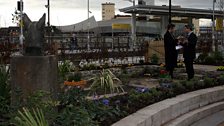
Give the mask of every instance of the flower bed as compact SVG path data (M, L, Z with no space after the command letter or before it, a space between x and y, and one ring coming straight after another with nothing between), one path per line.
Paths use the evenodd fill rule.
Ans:
M87 83L87 81L86 80L83 80L79 81L75 82L77 81L70 81L72 82L68 81L64 81L64 85L69 86L77 86L84 87Z
M47 99L46 95L40 94L34 96L36 97L30 100L23 100L27 102L27 103L21 105L21 106L17 107L18 109L11 108L7 113L11 114L6 116L14 119L16 110L21 110L21 107L26 107L30 109L34 108L38 108L42 109L47 121L49 122L49 125L66 126L76 125L79 126L93 126L97 125L102 126L106 126L110 125L119 120L135 112L140 109L149 105L168 98L173 97L177 95L196 90L206 88L212 87L224 84L224 75L215 76L214 78L210 77L211 78L206 77L201 80L183 81L171 82L169 78L167 78L167 71L159 71L162 69L158 67L137 67L135 66L133 71L125 67L123 75L128 75L127 80L131 78L138 78L143 76L147 74L149 78L157 78L161 79L160 84L156 87L152 88L138 87L124 89L124 93L122 95L112 96L113 97L107 96L94 98L94 97L87 99L88 94L89 92L79 87L81 87L87 83L83 80L79 81L76 80L80 80L80 74L76 74L74 73L70 76L64 76L65 79L67 77L67 81L64 81L64 85L68 85L70 86L68 90L64 90L59 93L58 99ZM92 87L93 95L101 91L104 93L117 92L117 90L121 89L126 86L121 85L117 85L118 78L113 75L119 75L116 73L111 75L111 71L104 71L96 77L94 79L95 84ZM120 69L116 69L117 71L122 72ZM114 83L111 83L113 79ZM16 102L20 104L20 101ZM120 90L122 94L123 91Z

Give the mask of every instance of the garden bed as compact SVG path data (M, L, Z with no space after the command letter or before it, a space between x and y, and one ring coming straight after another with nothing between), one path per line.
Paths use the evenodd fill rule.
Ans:
M20 115L14 111L21 110L25 107L31 110L34 108L38 108L42 110L46 120L50 125L63 126L77 125L78 126L96 126L94 125L106 126L110 125L119 120L133 113L142 108L168 98L174 97L177 95L197 90L216 86L224 84L224 76L221 71L217 74L213 72L212 75L208 73L208 77L203 74L202 78L189 81L178 80L171 80L165 75L161 76L161 70L165 68L158 66L147 66L136 66L121 68L114 68L110 70L100 71L81 71L83 78L75 76L80 74L78 73L74 74L67 80L81 80L84 78L89 81L87 83L89 89L85 90L82 88L70 86L65 86L66 88L59 93L57 99L52 99L49 94L41 92L35 93L21 102L18 97L18 106L10 107L9 105L10 101L5 98L6 104L1 105L7 108L6 111L0 111L3 120L0 124L5 123L12 123L8 116L13 120ZM61 75L63 81L66 80L67 74L72 73L65 67L61 67L59 75ZM124 85L118 85L118 77ZM98 95L88 95L92 91ZM115 92L118 88L121 92ZM108 95L104 95L104 93L112 93ZM88 78L94 78L92 81ZM112 83L111 80L117 80ZM179 69L176 70L179 74ZM96 76L89 76L93 74Z

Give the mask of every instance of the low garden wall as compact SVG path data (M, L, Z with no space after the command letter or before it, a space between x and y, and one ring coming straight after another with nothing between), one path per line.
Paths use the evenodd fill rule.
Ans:
M112 125L113 126L160 126L178 117L191 111L208 105L214 103L224 100L224 86L213 87L215 88L204 89L192 92L177 96L177 97L165 100L149 106L144 108L129 116L119 121Z
M140 65L142 66L137 66L127 67L125 68L126 72L127 73L131 74L138 73L142 73L146 67L150 69L159 69L159 66L157 65ZM102 70L90 70L88 71L81 71L83 79L84 78L89 78L94 77L96 73L100 72ZM119 67L117 68L110 68L111 71L116 75L120 74L124 71L121 70L123 69Z

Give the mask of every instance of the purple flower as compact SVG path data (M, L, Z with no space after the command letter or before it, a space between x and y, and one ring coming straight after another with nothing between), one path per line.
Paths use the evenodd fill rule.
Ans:
M103 101L102 101L104 105L109 105L109 100L107 99L103 99Z
M137 92L144 93L149 91L149 89L144 87L138 87L136 88Z
M170 83L161 83L160 86L164 88L172 88L172 84Z
M116 104L120 104L120 100L116 100L115 103Z

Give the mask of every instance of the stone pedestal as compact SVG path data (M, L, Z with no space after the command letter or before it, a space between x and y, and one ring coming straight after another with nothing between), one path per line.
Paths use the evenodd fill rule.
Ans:
M21 90L22 96L26 97L38 90L41 90L50 92L54 94L58 93L59 86L57 82L57 69L58 61L56 56L17 56L11 58L11 77L12 97L12 103L17 100L15 99L17 94L16 91Z

